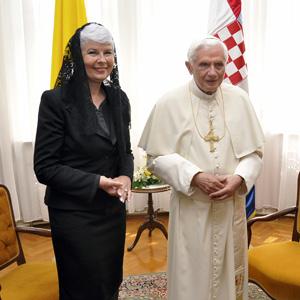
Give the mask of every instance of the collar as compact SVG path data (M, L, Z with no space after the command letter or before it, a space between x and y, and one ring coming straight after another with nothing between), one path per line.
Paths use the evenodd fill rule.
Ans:
M201 90L199 88L196 84L193 78L190 83L191 92L198 98L206 100L212 100L216 98L216 92L212 94L207 94L205 93Z

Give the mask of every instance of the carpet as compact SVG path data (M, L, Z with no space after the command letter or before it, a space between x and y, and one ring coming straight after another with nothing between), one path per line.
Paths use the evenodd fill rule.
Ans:
M167 293L167 278L166 273L162 272L163 273L154 273L139 275L135 275L126 277L121 285L119 295L119 299L126 300L162 300L166 299ZM253 284L249 282L249 300L268 300L270 299L260 288Z

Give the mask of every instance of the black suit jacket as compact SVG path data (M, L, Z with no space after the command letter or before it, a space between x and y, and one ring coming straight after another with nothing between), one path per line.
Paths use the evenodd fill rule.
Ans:
M121 134L124 138L125 149L122 159L116 146L111 140L97 133L96 126L96 114L92 103L83 103L78 96L73 96L60 87L43 93L40 104L34 154L34 169L38 181L46 185L45 203L50 207L62 209L77 209L84 210L108 208L121 205L119 199L111 197L104 191L99 188L99 181L101 174L112 178L121 175L132 177L133 169L133 159L130 142L129 127L129 103L127 96L123 91L117 90L109 86L104 86L109 107L118 103L121 116L119 120L112 116L115 126L119 126L117 122L121 122Z

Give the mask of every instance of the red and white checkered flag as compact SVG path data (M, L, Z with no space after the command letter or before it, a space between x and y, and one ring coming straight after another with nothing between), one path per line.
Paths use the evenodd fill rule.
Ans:
M224 42L228 49L229 57L226 67L225 78L224 80L235 85L238 85L247 91L248 91L247 78L247 66L244 57L245 48L241 18L241 0L212 0L211 2L209 26L209 33L215 36Z

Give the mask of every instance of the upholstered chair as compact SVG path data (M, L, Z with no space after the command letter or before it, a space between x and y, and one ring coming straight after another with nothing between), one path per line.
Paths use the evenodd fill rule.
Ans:
M28 232L33 234L37 234L45 236L51 236L50 230L16 226L13 213L10 194L6 186L0 184L0 271L0 286L1 284L0 298L7 300L58 300L58 285L56 268L54 262L26 263L19 237L17 232Z
M300 235L300 212L299 208L300 190L300 173L298 174L297 189L297 193L296 206L274 213L264 216L254 218L248 221L248 242L251 243L251 226L258 221L263 222L274 220L285 215L290 214L294 215L293 231L291 241L269 243L256 247L250 247L248 252L249 256L249 281L254 283L262 288L272 299L281 300L300 300L300 245L299 241Z

